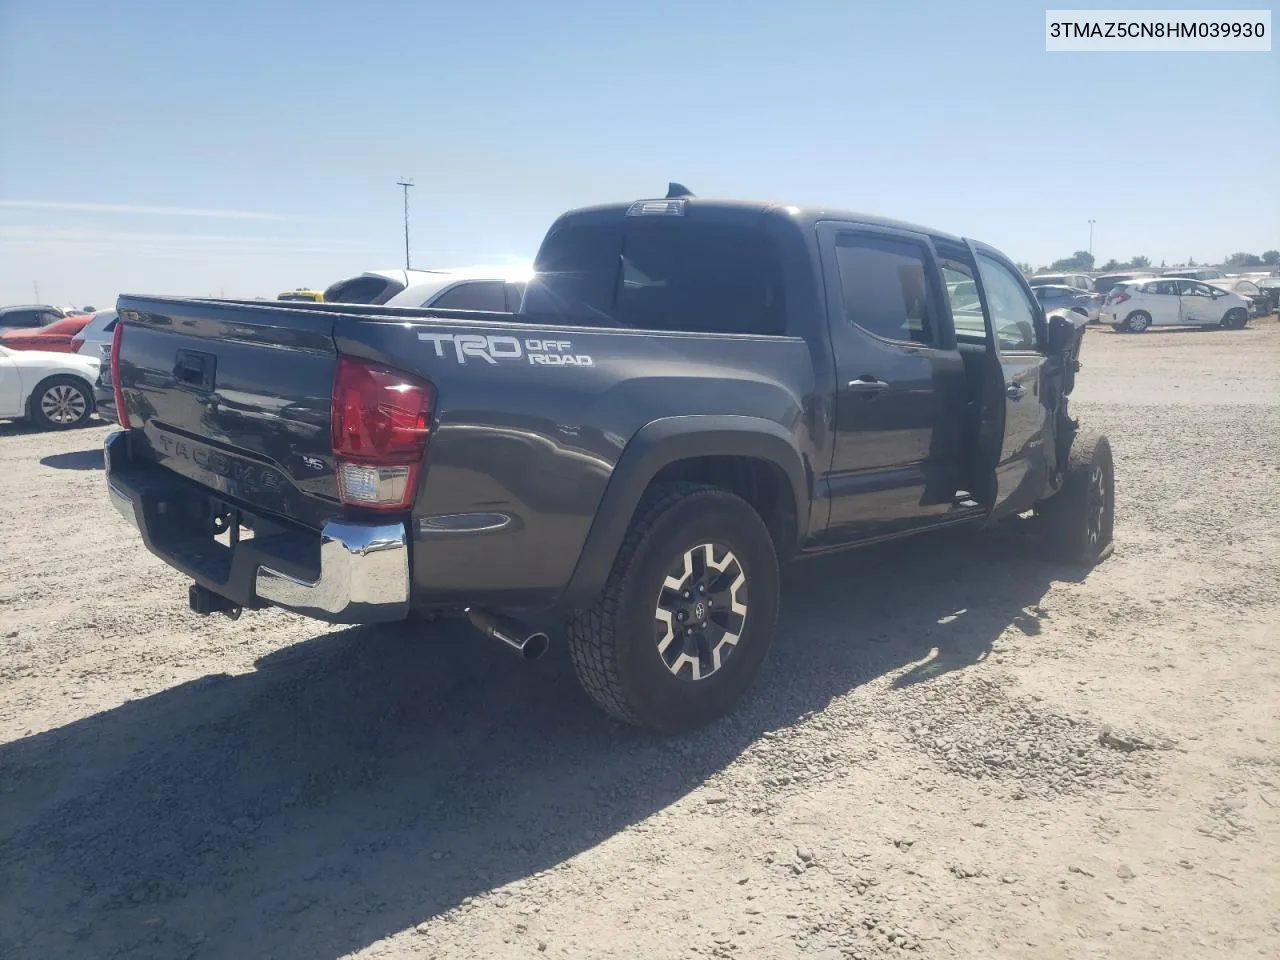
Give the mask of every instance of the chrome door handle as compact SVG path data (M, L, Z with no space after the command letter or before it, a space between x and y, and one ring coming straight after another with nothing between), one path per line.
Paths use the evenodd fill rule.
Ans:
M890 383L875 378L868 375L849 382L848 389L855 392L874 396L889 390Z

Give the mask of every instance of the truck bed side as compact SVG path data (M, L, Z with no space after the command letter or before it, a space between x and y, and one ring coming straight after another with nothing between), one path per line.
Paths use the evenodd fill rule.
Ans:
M421 606L476 602L532 607L556 601L572 578L594 524L611 522L597 515L623 454L644 425L680 416L685 449L708 455L741 451L723 440L725 423L752 425L753 443L781 442L795 461L787 469L797 485L809 483L814 369L807 344L798 338L723 334L643 333L611 329L530 325L499 315L381 309L342 310L232 302L122 298L121 385L133 427L134 455L177 474L238 507L315 535L326 522L361 517L338 500L330 433L330 395L338 355L363 358L432 382L436 391L434 419L412 511L393 518L405 524L411 554L413 604ZM663 457L649 455L642 469L661 470ZM807 523L809 490L796 491ZM708 441L700 446L688 438L704 427Z

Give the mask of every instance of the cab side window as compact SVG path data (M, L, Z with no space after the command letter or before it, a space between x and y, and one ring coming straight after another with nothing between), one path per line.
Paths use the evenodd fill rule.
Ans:
M478 281L461 283L445 291L429 303L430 307L438 309L451 309L502 312L506 312L506 297L503 283L499 281Z
M986 340L985 321L971 267L965 263L944 257L940 261L941 274L950 304L955 332L958 339L969 342Z
M930 303L927 260L924 248L908 240L848 234L837 239L836 256L844 310L848 322L878 337L888 340L930 345L936 342L936 323Z
M978 254L978 268L982 281L994 332L1000 349L1008 351L1034 351L1036 347L1035 330L1036 308L1011 270L1001 263L983 254Z

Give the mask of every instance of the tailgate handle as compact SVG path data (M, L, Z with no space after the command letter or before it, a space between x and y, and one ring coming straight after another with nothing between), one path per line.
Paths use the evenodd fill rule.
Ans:
M178 350L175 360L174 376L177 381L211 391L214 385L214 373L217 359L214 355L191 350Z

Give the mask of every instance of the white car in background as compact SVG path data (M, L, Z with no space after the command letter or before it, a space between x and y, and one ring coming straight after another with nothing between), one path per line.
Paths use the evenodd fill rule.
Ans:
M71 342L72 352L98 359L105 357L105 348L109 348L116 323L117 313L114 309L97 311L89 322Z
M324 293L324 302L368 304L404 307L517 312L526 282L533 276L531 267L475 267L423 270L376 270L332 284Z
M1117 285L1108 294L1101 310L1101 320L1119 331L1141 333L1153 326L1194 326L1242 329L1249 320L1251 303L1244 297L1198 280L1175 278L1157 278Z
M1218 280L1206 281L1212 286L1242 296L1251 303L1250 316L1265 316L1271 311L1271 297L1251 277L1229 276Z
M0 346L0 419L29 419L38 426L47 429L66 429L81 426L89 420L94 410L94 384L99 372L98 358L78 354L37 351L13 351Z

